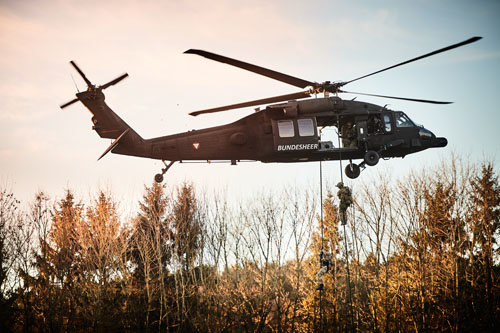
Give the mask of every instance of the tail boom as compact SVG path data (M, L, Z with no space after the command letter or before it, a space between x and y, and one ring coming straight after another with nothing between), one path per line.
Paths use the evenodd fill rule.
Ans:
M100 159L110 151L114 153L144 157L149 157L151 148L146 147L151 145L145 140L113 111L109 108L105 102L105 97L100 88L97 88L76 94L77 97L92 114L92 129L96 131L101 138L116 139L101 156Z

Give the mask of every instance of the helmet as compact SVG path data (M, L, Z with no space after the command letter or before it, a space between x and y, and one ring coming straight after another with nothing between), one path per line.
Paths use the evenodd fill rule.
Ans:
M341 188L343 187L343 183L341 182L339 182L336 186L336 187Z

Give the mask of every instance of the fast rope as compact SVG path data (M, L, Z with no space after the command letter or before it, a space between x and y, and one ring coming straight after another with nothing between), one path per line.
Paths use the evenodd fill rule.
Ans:
M341 149L340 132L340 125L339 118L337 115L337 135L338 139L339 157L340 175L341 181L343 184L343 179L342 164L342 160Z
M351 287L350 274L349 263L348 250L347 241L346 224L342 223L343 225L344 236L345 250L346 270L347 276L347 286L346 284L347 290L348 300L350 307L350 316L351 330L354 330L353 315L353 308L351 292ZM340 134L340 125L339 118L337 115L337 130L338 128L337 134L338 138L339 156L340 176L342 185L344 183L343 180L342 159L340 147L341 147Z
M347 240L346 225L347 224L343 224L344 233L345 253L346 264L347 282L347 290L348 300L350 307L350 319L351 329L349 330L354 330L353 315L353 308L351 292L351 286L350 275ZM323 184L322 177L323 179L322 168L322 161L320 160L319 168L320 186L320 219L321 223L320 227L321 231L321 250L324 250L324 225L323 221L324 217L323 198ZM340 127L339 118L337 116L337 132L339 152L340 177L343 185L342 158L341 152ZM323 317L322 294L322 290L320 290L319 300L320 316L320 325L324 324L323 323ZM321 130L320 132L320 138L321 136Z
M320 206L320 211L321 231L321 250L325 249L324 248L324 225L323 221L324 217L323 200L323 193L322 174L322 161L320 160Z
M320 169L319 167L320 175L319 173L320 183L320 215L321 227L320 225L321 233L321 251L323 251L324 247L324 224L323 222L324 218L323 197L323 187L322 176L323 178L322 171L322 160L320 159L319 163ZM320 318L319 320L321 326L323 323L323 317L322 296L322 290L320 290L319 301ZM322 262L321 264L320 262L320 270L321 268ZM320 139L321 137L321 130L320 132Z

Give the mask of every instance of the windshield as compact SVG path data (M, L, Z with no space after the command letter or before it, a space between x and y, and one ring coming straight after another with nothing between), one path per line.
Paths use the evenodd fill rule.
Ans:
M396 126L399 127L412 127L416 125L412 122L412 121L407 115L402 112L396 112L395 115Z

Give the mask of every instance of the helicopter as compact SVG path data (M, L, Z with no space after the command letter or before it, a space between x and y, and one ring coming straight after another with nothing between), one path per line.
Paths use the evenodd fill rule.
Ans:
M148 139L144 139L106 105L103 90L127 78L127 72L101 86L95 86L73 60L69 62L87 84L87 90L76 93L76 98L59 106L63 109L79 101L92 113L92 128L100 137L114 140L98 159L110 153L162 160L165 166L154 178L156 182L161 183L165 174L175 162L194 161L225 161L234 165L242 161L260 161L266 163L281 163L338 160L350 160L345 169L346 176L355 180L367 166L375 166L381 158L386 159L405 156L431 148L438 148L447 146L447 138L437 137L429 130L413 122L404 112L361 101L341 99L338 95L344 93L433 104L451 104L448 102L353 92L340 89L350 83L431 56L478 41L483 37L473 37L466 40L348 81L333 82L327 81L320 83L306 80L245 62L202 50L190 49L183 53L197 55L262 75L306 90L293 93L191 112L192 116L254 106L268 105L230 124ZM338 142L322 141L321 132L325 127L334 127L338 134ZM358 165L352 161L362 159Z

